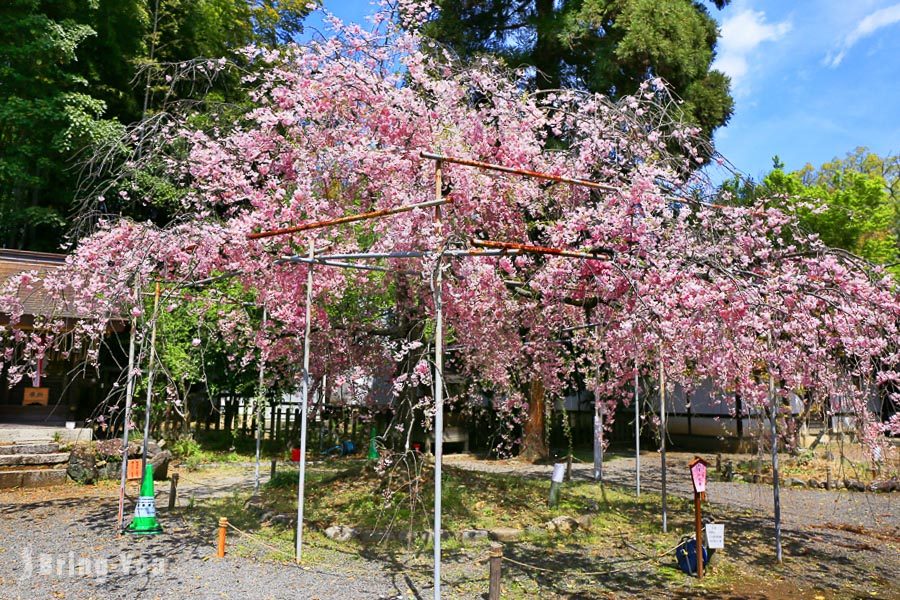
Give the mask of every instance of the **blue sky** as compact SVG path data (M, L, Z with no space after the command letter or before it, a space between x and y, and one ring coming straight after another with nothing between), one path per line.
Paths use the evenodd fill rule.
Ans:
M778 154L789 170L798 169L809 163L817 165L853 150L856 146L866 146L883 155L900 153L900 3L896 0L806 0L802 3L783 0L735 0L722 12L709 5L711 12L720 24L721 34L715 66L731 77L736 112L727 126L715 133L717 149L745 173L756 178L770 169L772 156ZM327 9L344 20L363 23L373 6L365 0L323 0ZM309 18L308 25L322 29L320 11Z

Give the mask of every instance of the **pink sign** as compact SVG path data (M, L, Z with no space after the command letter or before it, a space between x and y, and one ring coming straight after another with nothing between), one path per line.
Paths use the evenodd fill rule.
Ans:
M706 462L696 457L689 465L694 489L696 493L701 493L706 491L707 470L707 466Z

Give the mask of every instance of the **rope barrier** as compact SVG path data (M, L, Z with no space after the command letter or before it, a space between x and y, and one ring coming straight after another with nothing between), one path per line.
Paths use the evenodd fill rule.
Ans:
M607 575L617 573L633 567L633 565L629 564L620 568L608 570L587 572L568 569L564 570L553 569L525 563L511 558L504 555L501 559L527 569L542 572L552 573L560 575L579 576L592 576ZM681 543L656 555L649 555L644 558L639 558L625 559L611 562L619 563L624 562L633 563L650 562L657 561L663 557L675 551Z

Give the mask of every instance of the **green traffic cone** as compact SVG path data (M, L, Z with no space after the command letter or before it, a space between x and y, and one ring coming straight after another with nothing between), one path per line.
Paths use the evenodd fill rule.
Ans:
M153 476L153 468L151 464L147 464L141 486L140 493L137 504L135 508L135 517L126 529L128 533L136 535L154 535L164 532L157 520L156 515Z
M380 457L377 448L376 441L377 431L375 427L373 426L370 431L370 440L368 454L368 460L376 460Z

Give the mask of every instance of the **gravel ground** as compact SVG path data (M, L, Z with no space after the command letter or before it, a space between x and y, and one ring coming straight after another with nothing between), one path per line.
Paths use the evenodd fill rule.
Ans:
M216 533L212 523L207 530L197 531L172 516L165 518L166 535L145 538L117 537L109 531L117 510L114 490L107 488L79 488L67 486L52 490L26 490L0 495L0 599L180 598L215 599L274 599L389 598L406 597L407 588L402 579L395 581L382 565L356 557L347 558L341 569L332 571L325 569L307 570L291 565L230 556L217 560L212 542Z
M239 536L229 533L229 555L224 559L214 558L215 523L213 518L187 521L179 515L196 513L187 506L202 506L205 500L252 489L252 465L224 465L212 470L181 474L178 511L166 514L168 484L158 486L157 501L167 535L149 538L116 537L109 529L116 512L116 485L74 486L0 493L0 600L19 598L86 598L385 599L430 598L430 553L411 557L391 556L379 551L335 552L315 560L313 569L256 558L251 548L231 546ZM768 577L760 578L771 566L771 486L710 481L708 513L726 524L725 563L750 578L726 594L684 588L673 597L671 583L650 566L644 573L591 582L541 577L506 566L504 581L515 580L539 598L741 598L900 598L896 573L900 571L898 495L783 489L786 562ZM485 547L444 552L445 598L476 599L486 587ZM552 560L545 549L517 545L506 550L527 563L592 570L598 549L576 545L556 549ZM450 455L445 462L458 467L549 479L551 467ZM691 454L669 453L669 489L673 495L691 496L686 466ZM603 467L606 480L616 485L633 487L634 459L615 457ZM658 455L650 452L642 457L643 489L659 490ZM574 477L590 478L591 465L575 464Z

